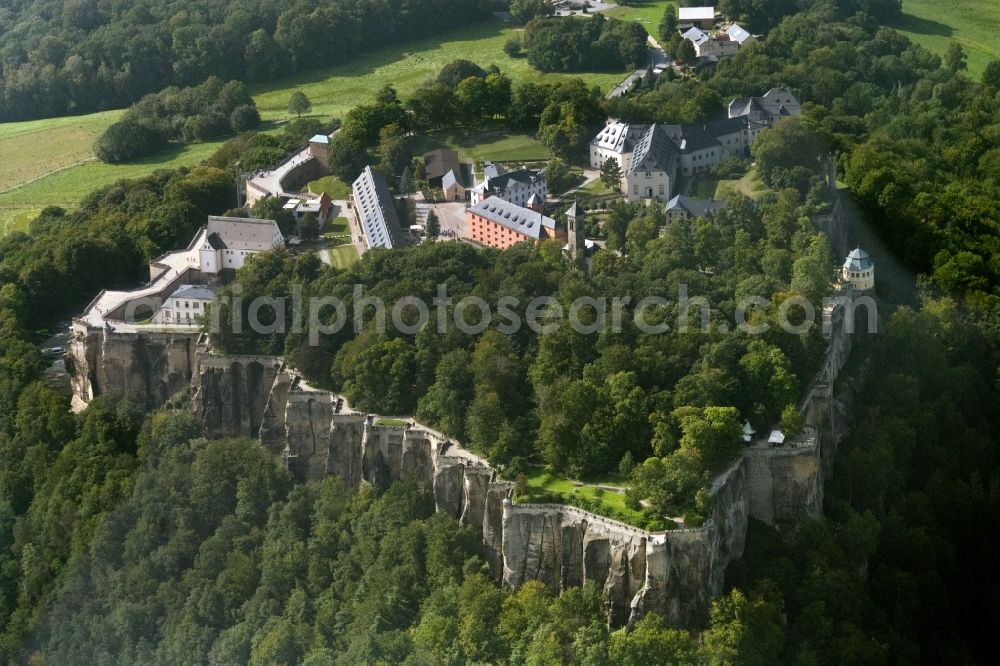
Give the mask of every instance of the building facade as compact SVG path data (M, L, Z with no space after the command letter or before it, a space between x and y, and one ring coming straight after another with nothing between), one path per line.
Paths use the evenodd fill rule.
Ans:
M401 246L403 242L401 227L394 200L383 177L368 165L352 185L352 198L357 222L362 231L366 248L391 248Z
M189 248L191 250L197 249L199 260L199 271L208 274L216 274L224 270L238 270L243 266L247 258L257 253L271 250L283 244L285 239L275 221L249 218L210 216L206 226L199 231Z
M168 297L164 301L152 320L155 324L198 325L198 318L205 314L207 306L215 299L217 292L216 287L210 286L185 284L181 286Z
M520 242L532 240L543 240L551 238L565 238L565 232L558 232L555 220L540 213L497 197L492 197L468 208L467 213L469 239L486 246L504 249Z
M519 206L525 206L532 195L539 197L544 201L547 196L547 181L542 171L527 169L520 169L510 172L491 175L495 170L495 166L492 172L486 173L484 181L471 190L471 204L474 206L492 197L496 197Z
M850 283L856 291L866 291L874 288L874 264L869 254L860 248L856 248L850 252L842 267L842 279Z

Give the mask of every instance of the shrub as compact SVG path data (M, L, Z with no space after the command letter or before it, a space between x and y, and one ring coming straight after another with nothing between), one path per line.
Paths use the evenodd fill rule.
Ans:
M236 107L230 115L230 124L232 131L239 134L255 128L259 125L261 118L256 106L252 104L247 104Z

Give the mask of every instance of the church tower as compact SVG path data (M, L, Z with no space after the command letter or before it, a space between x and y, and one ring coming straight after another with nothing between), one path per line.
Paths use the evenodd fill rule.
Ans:
M579 207L575 201L566 212L569 249L572 257L576 258L585 254L585 240L584 231L582 226L583 220L581 219Z

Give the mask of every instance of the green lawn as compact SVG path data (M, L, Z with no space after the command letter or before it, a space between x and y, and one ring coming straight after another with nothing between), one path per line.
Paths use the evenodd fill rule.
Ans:
M767 187L760 179L756 172L755 168L751 168L746 175L739 179L735 180L723 180L715 181L712 179L705 179L705 183L718 182L714 190L714 194L707 195L703 198L712 198L719 199L723 198L728 191L738 191L748 196L754 197L758 197L767 191Z
M394 427L405 427L409 422L403 419L385 418L380 418L375 421L375 425L380 425Z
M326 176L308 183L308 191L313 194L318 195L325 191L333 200L345 200L349 198L351 193L350 186L334 176Z
M461 128L427 133L415 136L411 141L411 150L417 155L439 148L451 148L459 153L460 159L473 162L482 161L520 161L543 160L547 158L549 152L540 142L526 134L513 133L505 128Z
M353 244L348 244L328 249L332 265L339 269L346 269L358 262L359 258L356 250Z
M620 487L622 483L613 479L595 479L580 485L566 478L554 475L545 468L537 468L529 471L526 477L528 496L544 493L559 494L566 500L572 497L583 498L591 502L599 501L601 506L606 510L600 513L612 513L612 518L625 519L631 524L642 525L644 518L642 514L626 507L624 494L599 488L588 483Z
M903 0L903 18L891 25L923 46L940 55L944 55L951 41L959 41L968 56L969 75L978 79L989 61L1000 58L1000 0Z
M0 208L0 238L8 233L21 232L27 232L30 223L42 210L38 208Z
M0 194L0 220L4 219L4 211L14 209L22 211L37 210L50 205L69 207L75 206L89 193L95 189L112 183L120 179L144 176L159 168L173 168L200 163L217 149L221 141L187 146L178 146L156 156L132 163L114 165L92 160L57 171Z
M666 0L648 0L636 2L631 6L614 8L607 11L606 15L625 20L637 20L646 28L647 32L657 38L658 27L664 13L666 6L677 3Z
M536 81L551 81L579 76L605 90L610 90L623 78L623 74L606 72L581 74L543 74L533 70L524 58L512 59L503 52L503 45L515 34L516 29L500 20L493 18L472 25L446 31L435 37L386 47L352 59L350 63L315 71L287 80L279 86L265 85L253 89L255 100L264 119L288 118L287 101L293 91L302 90L312 102L313 115L342 117L351 107L372 99L379 88L387 83L392 84L404 98L426 80L432 79L445 64L459 58L470 59L484 67L494 63L514 80L529 78Z
M329 223L328 228L324 233L325 236L341 236L350 234L349 227L349 222L347 218L342 216L334 219Z
M600 178L598 178L579 188L579 191L595 196L600 196L614 193L615 192L607 187Z

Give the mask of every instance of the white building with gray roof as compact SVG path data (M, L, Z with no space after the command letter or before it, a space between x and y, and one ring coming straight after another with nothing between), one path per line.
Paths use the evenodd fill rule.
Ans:
M216 298L217 290L215 286L183 284L164 300L160 309L154 316L152 321L157 324L196 325L199 317L204 316L207 306Z
M353 183L352 194L358 223L362 231L367 249L400 247L403 243L400 223L393 198L383 177L368 166Z
M210 216L206 225L198 233L188 249L198 252L199 269L202 273L216 274L225 269L237 270L243 266L247 258L257 253L271 250L284 243L284 237L275 221L251 218Z

